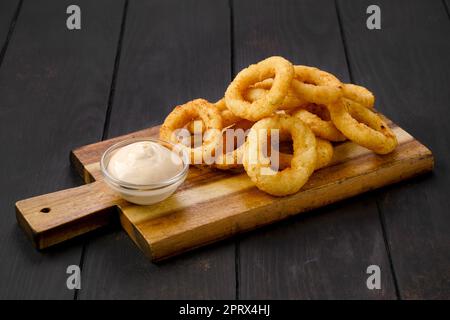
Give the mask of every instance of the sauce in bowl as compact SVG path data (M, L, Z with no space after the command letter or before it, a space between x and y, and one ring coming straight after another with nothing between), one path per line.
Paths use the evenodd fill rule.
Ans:
M187 153L180 150L175 153L173 144L159 140L149 138L147 139L132 139L121 142L110 147L103 155L101 161L101 167L105 180L110 187L128 201L136 204L147 205L162 201L171 195L176 189L186 178L189 166L189 161Z

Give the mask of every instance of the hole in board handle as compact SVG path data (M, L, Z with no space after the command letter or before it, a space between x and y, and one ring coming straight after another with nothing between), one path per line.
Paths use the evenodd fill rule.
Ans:
M39 211L42 213L49 213L51 210L51 208L46 207L44 208L43 208Z

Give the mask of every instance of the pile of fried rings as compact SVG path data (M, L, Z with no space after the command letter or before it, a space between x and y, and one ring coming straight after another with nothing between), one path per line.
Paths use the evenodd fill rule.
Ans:
M221 170L244 168L248 175L258 188L274 196L284 196L298 192L307 181L313 172L328 165L333 157L333 143L344 141L348 139L379 154L386 154L392 152L398 144L396 137L384 120L373 109L375 99L373 94L364 87L352 84L343 83L333 75L317 68L293 64L281 56L272 56L240 71L228 87L223 98L214 104L202 99L197 99L176 107L167 117L160 129L160 138L167 141L179 142L179 138L174 133L177 129L184 128L194 135L194 129L200 127L201 133L213 129L211 134L203 137L200 145L196 147L190 146L186 147L190 153L192 164L196 153L201 162L203 155L215 155L215 162L207 164ZM271 165L266 159L262 159L259 151L262 147L257 131L264 130L269 133L278 128L280 140L287 141L292 150L284 152L278 149L279 170L270 174L264 173L264 169ZM232 150L217 151L224 138L223 132L224 128L241 128L246 130L246 137L243 143Z

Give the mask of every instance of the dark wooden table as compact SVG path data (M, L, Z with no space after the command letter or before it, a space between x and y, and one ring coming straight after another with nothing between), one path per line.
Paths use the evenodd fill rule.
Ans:
M0 141L2 149L0 164L0 298L114 299L119 298L156 299L172 298L203 299L312 299L318 298L407 299L450 298L450 29L449 0L304 0L214 0L75 0L1 0L0 5ZM81 184L69 163L69 151L76 147L158 124L173 106L196 97L220 98L236 71L269 55L282 55L297 64L314 65L334 73L342 79L367 86L377 94L377 108L433 150L436 161L434 173L345 201L158 264L151 264L117 225L41 252L35 250L15 221L14 202L20 199ZM70 32L66 27L66 7L77 3L82 9L82 30ZM66 288L66 267L79 264L82 269L82 290L73 291ZM372 3L381 7L382 30L368 30L366 9ZM366 268L374 264L381 267L381 290L368 290Z

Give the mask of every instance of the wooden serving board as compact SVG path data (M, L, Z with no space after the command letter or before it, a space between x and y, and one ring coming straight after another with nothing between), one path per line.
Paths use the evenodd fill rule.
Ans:
M399 146L392 154L381 156L351 142L345 142L336 146L333 160L330 166L315 172L299 193L285 197L273 197L257 189L245 173L234 173L204 168L191 167L187 180L171 197L160 203L149 206L139 206L128 203L109 190L103 181L99 166L101 154L112 144L131 137L158 137L159 127L152 128L82 147L73 151L71 155L72 162L87 184L82 186L20 201L16 204L17 219L37 248L42 249L108 224L119 214L122 226L141 250L153 260L159 260L229 237L235 234L275 222L290 216L319 207L432 170L433 160L432 152L399 127L388 120L399 141Z

